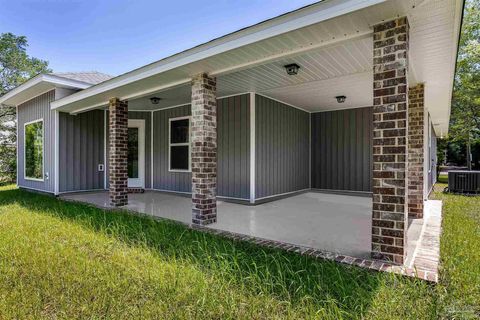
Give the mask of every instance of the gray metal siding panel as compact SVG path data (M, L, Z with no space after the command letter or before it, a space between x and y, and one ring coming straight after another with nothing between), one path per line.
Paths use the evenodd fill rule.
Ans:
M371 191L372 169L372 141L373 115L371 107L326 112L314 113L311 116L312 135L311 139L312 147L312 170L311 174L312 188L323 189L358 191Z
M218 195L221 196L245 199L249 199L250 193L250 94L235 96L217 100L217 164L218 168L217 177Z
M145 188L151 188L151 182L152 178L151 169L151 139L152 135L151 126L151 118L152 112L130 111L129 110L128 115L129 119L141 119L145 120ZM107 189L109 186L109 182L108 178L109 170L108 162L109 156L109 148L107 147L105 152L107 153L106 157L107 161L106 166L107 182L106 180ZM107 145L109 145L108 122L107 120L106 127L107 125L106 132L107 133L106 140ZM108 110L106 114L108 118Z
M104 164L104 111L100 110L94 110L74 116L66 113L60 113L59 118L59 191L64 192L84 190L100 189L104 188L104 172L98 172L98 164Z
M430 142L429 155L424 155L429 157L428 161L429 165L429 170L427 174L428 175L427 180L428 178L428 188L427 193L430 191L437 180L437 156L436 152L437 148L437 138L430 117L428 117L430 131L429 144Z
M18 122L18 147L17 182L20 187L32 188L42 190L48 192L54 192L55 184L55 112L50 110L50 102L55 100L55 91L53 90L28 101L18 106L17 110ZM43 181L34 181L24 179L24 123L43 118L44 134L44 173L48 174L49 178Z
M221 99L217 101L217 176L217 195L227 197L249 199L250 189L250 119L249 94ZM154 189L182 192L191 192L191 173L185 172L169 172L168 155L168 133L169 119L172 118L191 115L191 109L190 104L176 108L154 111Z
M310 114L306 112L256 94L255 98L256 148L256 183L256 199L291 192L309 188L309 149Z
M180 107L158 111L154 112L154 128L153 132L154 138L154 189L182 192L191 192L191 172L170 172L169 170L168 157L169 119L172 118L191 115L191 109L190 105L186 105Z

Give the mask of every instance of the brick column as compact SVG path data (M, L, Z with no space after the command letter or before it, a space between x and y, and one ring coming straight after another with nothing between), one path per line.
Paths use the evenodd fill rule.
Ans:
M424 84L420 84L409 89L408 122L408 212L410 217L419 218L423 218L423 213L424 173L424 89Z
M128 202L127 190L128 186L127 158L128 138L128 103L117 98L112 98L109 102L109 185L110 205L116 207L126 205Z
M374 84L374 99L373 188L372 241L372 257L376 259L385 260L401 264L405 261L406 254L407 200L406 182L407 160L407 81L408 59L408 36L409 28L407 18L403 17L374 26L374 49L373 60Z
M192 109L191 138L191 157L192 179L192 224L204 225L216 222L217 216L216 196L217 188L217 165L216 154L217 150L216 97L216 79L209 76L203 73L195 76L192 80L192 99L191 103Z

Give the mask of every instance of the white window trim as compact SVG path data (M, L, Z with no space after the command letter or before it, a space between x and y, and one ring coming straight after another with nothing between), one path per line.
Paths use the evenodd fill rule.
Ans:
M183 116L181 117L169 118L168 141L168 171L171 172L191 172L191 148L190 143L191 137L191 116ZM188 146L188 170L176 169L172 169L171 166L171 146ZM171 125L172 121L183 120L185 119L189 119L188 141L185 143L171 143Z
M35 181L40 182L44 182L45 174L45 145L44 147L45 139L45 125L44 120L45 119L42 118L24 123L23 140L24 145L23 148L23 158L24 180ZM26 174L26 126L32 124L36 123L38 122L42 122L42 177L41 179L37 178L27 177Z

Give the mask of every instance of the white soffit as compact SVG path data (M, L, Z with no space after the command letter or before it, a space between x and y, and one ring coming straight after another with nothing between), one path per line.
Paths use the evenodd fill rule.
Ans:
M462 5L463 0L398 0L380 1L328 0L279 17L133 71L52 103L52 107L66 112L78 112L105 105L110 97L118 97L136 103L134 99L155 95L167 97L160 107L183 101L188 102L189 96L188 90L178 91L179 98L173 97L177 87L188 86L192 75L201 72L207 72L218 77L218 96L255 91L312 111L317 111L372 105L372 26L380 22L407 15L410 23L410 85L423 81L426 87L425 100L438 134L445 134L448 129L450 102ZM295 61L302 67L297 77L287 77L282 65ZM347 101L341 105L332 100L337 93L347 96ZM145 99L138 99L138 103L145 105Z
M52 108L70 112L76 112L81 109L85 110L106 104L110 97L117 97L121 99L129 99L148 95L154 92L158 92L183 83L188 83L193 75L202 72L207 72L216 76L229 73L274 59L287 54L293 54L353 37L366 33L371 33L368 23L360 17L351 17L345 14L386 1L384 0L326 0L239 31L135 70L52 103ZM356 23L361 24L362 28L354 30L351 26ZM309 26L305 32L297 31L304 26Z
M417 81L425 83L425 105L429 112L437 135L445 135L448 131L453 83L458 40L463 6L463 0L426 0L418 2L417 6L409 11L410 31L410 57L411 65Z

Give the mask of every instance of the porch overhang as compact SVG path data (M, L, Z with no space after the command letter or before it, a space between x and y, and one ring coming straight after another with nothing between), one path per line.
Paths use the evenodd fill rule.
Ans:
M166 97L155 107L159 109L188 103L190 99L189 84L193 75L204 72L217 77L218 97L247 92L257 92L288 103L312 112L372 105L372 43L373 25L396 17L407 16L411 26L409 84L426 83L425 104L431 116L437 135L447 134L458 38L464 0L408 0L404 1L382 0L329 0L314 4L241 30L140 68L53 102L51 108L73 114L107 106L110 97L115 97L141 107L151 96L161 94ZM301 66L301 73L297 78L288 77L282 68L285 63L298 61ZM347 96L346 104L338 105L334 98L337 93Z
M18 106L24 102L51 90L58 87L72 89L85 89L91 86L91 84L85 82L64 78L50 74L40 74L0 97L0 105Z

